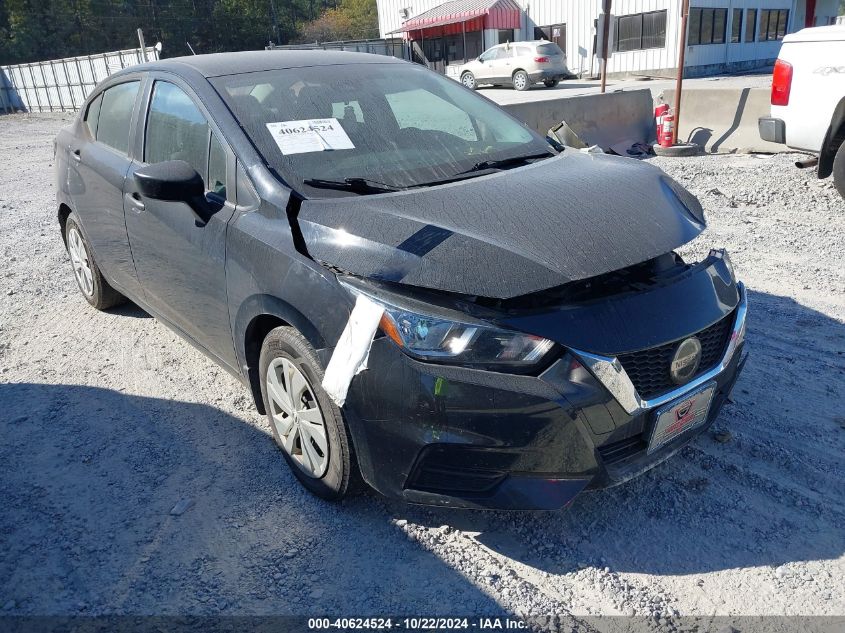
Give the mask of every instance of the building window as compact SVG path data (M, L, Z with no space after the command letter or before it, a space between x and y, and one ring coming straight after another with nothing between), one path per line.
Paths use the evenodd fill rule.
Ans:
M620 16L615 21L614 51L621 52L665 47L666 33L666 22L667 10Z
M744 41L747 43L751 43L755 41L757 14L757 9L748 9L746 12L746 19L745 36Z
M501 44L514 41L514 32L511 28L506 30L498 30L498 43Z
M777 10L760 10L759 36L758 41L771 41L782 40L786 33L789 11L785 9Z
M691 8L689 15L688 45L721 44L725 43L727 20L727 8Z
M742 29L743 9L733 9L733 12L731 28L731 43L738 43L741 41Z

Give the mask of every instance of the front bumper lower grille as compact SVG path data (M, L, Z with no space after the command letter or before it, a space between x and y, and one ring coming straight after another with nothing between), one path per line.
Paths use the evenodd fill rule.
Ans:
M678 387L671 379L670 368L673 355L680 341L676 341L656 347L632 353L620 355L618 359L637 391L640 397L646 400ZM723 356L729 341L735 316L733 312L709 327L690 335L698 337L702 348L701 362L696 374L689 379L692 380L708 371L718 364Z

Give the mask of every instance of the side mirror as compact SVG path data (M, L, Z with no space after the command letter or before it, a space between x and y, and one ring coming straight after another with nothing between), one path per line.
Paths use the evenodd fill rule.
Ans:
M190 164L181 160L172 160L152 164L135 171L134 178L139 191L144 197L159 200L184 202L192 206L197 198L204 198L204 184L201 176Z
M198 226L204 226L214 214L223 205L207 201L205 194L205 187L202 177L189 163L181 160L172 160L152 164L136 171L134 177L138 190L142 196L156 200L176 202L182 202L188 205L196 218Z

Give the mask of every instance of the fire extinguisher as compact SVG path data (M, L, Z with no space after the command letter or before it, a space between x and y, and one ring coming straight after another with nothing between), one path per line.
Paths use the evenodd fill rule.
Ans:
M669 111L669 107L668 104L662 103L654 108L654 112L656 127L656 138L659 143L662 134L663 118Z
M659 145L663 147L671 147L673 143L674 115L671 113L666 113L662 119L662 128L660 136L658 138Z

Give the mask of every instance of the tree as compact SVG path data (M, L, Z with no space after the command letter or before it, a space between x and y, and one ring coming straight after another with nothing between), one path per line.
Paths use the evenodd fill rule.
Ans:
M190 54L186 41L198 54L263 48L269 41L284 44L294 39L308 20L323 16L326 10L341 8L337 0L0 0L0 64L24 63L138 47L136 28L143 28L147 45L162 42L162 56L169 57ZM339 18L332 21L326 33L341 31L362 38L366 22L375 25L375 0L344 0L346 7ZM367 10L373 17L367 19Z
M300 31L299 42L319 42L358 39L367 39L379 37L377 8L375 0L342 0L337 8L327 9L317 18L303 25Z

